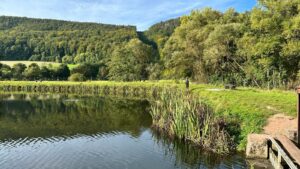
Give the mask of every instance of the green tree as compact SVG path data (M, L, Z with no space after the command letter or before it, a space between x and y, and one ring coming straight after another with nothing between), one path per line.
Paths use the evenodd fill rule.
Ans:
M23 78L23 74L25 70L27 67L25 64L19 63L17 64L15 64L12 69L13 74L13 78L17 80L22 80Z
M109 70L109 74L108 75L110 80L123 81L125 81L144 80L148 78L147 66L151 63L151 59L152 59L154 55L153 52L154 51L152 47L148 45L144 44L139 40L137 39L132 39L124 48L120 48L114 51L112 58L108 65Z
M55 72L51 69L47 68L49 67L44 66L43 65L40 69L41 78L45 80L52 80L55 75Z
M1 64L0 67L1 65L0 70L0 79L3 80L9 80L11 79L13 74L12 71L11 67L5 64Z
M55 71L55 77L60 80L67 80L70 75L70 71L68 66L64 64L61 64Z
M70 64L74 63L73 58L72 56L68 55L64 56L62 59L62 63L66 64Z
M31 63L33 64L30 64L27 68L24 73L25 78L28 80L39 80L41 76L40 71L40 67L35 63Z
M70 81L79 82L87 80L86 79L83 74L77 73L73 74L67 79Z
M207 65L207 71L211 77L213 76L217 79L222 81L226 83L236 83L237 77L242 74L244 69L242 67L243 59L236 54L237 50L237 42L239 38L243 35L243 25L235 23L230 23L232 24L227 24L216 26L214 30L210 33L208 37L205 41L204 59ZM237 75L237 71L238 73L239 75Z
M97 77L99 80L108 80L108 70L107 66L103 65L99 67L99 69Z
M71 73L73 74L78 73L83 75L86 79L95 80L97 77L99 70L100 65L99 64L95 64L83 63L85 64L81 64L73 69Z

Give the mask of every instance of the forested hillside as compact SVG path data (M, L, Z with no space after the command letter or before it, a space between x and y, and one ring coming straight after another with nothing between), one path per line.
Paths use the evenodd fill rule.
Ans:
M21 60L44 61L52 61L70 63L81 63L85 62L92 63L106 62L108 58L110 58L112 53L115 48L123 46L132 39L137 38L136 28L131 26L119 26L91 23L85 23L61 21L56 20L34 19L15 17L8 17L2 16L0 19L0 60Z
M0 60L30 60L53 61L67 63L98 63L104 65L108 80L128 81L146 79L181 79L187 77L199 82L214 83L235 83L239 85L244 85L262 87L275 87L292 86L300 81L300 0L279 1L273 0L259 0L257 6L248 12L239 13L232 9L222 12L209 8L194 11L189 15L156 24L144 32L137 32L135 27L106 25L102 24L69 22L52 20L45 20L9 17L0 17Z
M83 23L44 19L35 19L19 17L12 17L2 16L0 19L0 60L19 60L42 61L48 61L69 64L98 64L101 68L99 74L102 74L100 79L121 80L126 81L137 80L156 79L161 78L162 64L159 64L159 54L156 43L159 38L163 38L165 42L175 29L174 24L163 26L164 30L156 28L148 34L143 32L137 32L136 27L130 26L121 26L91 23ZM0 74L5 75L5 79L9 79L9 74L14 74L9 72L5 69ZM179 24L179 19L177 19L177 25ZM160 25L164 25L163 21ZM3 69L8 67L6 65Z
M174 19L172 19L167 21L158 23L152 26L146 31L145 30L145 34L149 40L153 41L156 45L156 46L159 50L163 49L163 48L165 44L178 26L180 25L180 19L178 18Z

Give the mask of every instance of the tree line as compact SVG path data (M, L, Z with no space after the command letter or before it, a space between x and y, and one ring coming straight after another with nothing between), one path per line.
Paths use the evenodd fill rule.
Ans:
M58 66L54 66L50 64L47 66L40 66L35 63L33 63L27 66L25 64L19 63L16 64L11 67L8 65L0 63L0 80L18 80L37 81L41 81L45 80L49 81L58 80L83 81L88 80L107 80L107 71L105 66L100 64L91 64L87 63L81 64L77 66L70 70L67 64L61 64Z
M144 32L137 32L135 27L113 26L97 24L78 23L50 20L38 20L25 18L5 17L0 17L0 60L26 60L53 61L65 63L96 63L104 66L102 70L106 73L105 79L121 81L168 79L181 79L187 77L199 82L208 83L234 83L238 85L265 87L272 87L293 86L300 81L300 0L279 1L275 0L259 0L257 5L251 11L239 12L232 9L222 12L209 8L192 11L190 15L153 25L150 29Z
M190 77L199 82L212 83L235 83L239 85L255 86L260 87L270 87L293 86L300 81L300 14L300 0L279 1L275 0L259 0L257 6L250 11L242 13L238 13L233 9L229 9L223 13L209 8L193 11L190 15L181 17L181 22L174 32L163 47L161 57L164 68L161 75L166 78L175 78Z

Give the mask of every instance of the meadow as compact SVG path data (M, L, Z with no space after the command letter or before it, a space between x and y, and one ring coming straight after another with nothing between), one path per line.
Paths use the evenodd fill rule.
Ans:
M20 63L24 64L28 67L30 64L35 63L40 67L44 66L49 67L53 66L54 67L59 67L57 66L61 65L61 63L51 62L35 61L0 61L1 64L5 64L11 67L12 67L16 64ZM78 65L74 64L68 64L69 69L71 70Z

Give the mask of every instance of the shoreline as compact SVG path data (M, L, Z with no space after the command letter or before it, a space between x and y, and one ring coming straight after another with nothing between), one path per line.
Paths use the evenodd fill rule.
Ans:
M229 127L231 136L234 136L234 139L237 144L237 151L245 151L248 134L255 133L261 133L269 117L279 112L294 117L296 116L296 96L293 91L273 90L272 91L253 88L239 88L236 90L215 90L217 89L221 89L221 86L208 85L204 84L191 84L190 89L191 93L196 96L199 96L201 100L213 109L214 114L225 119L226 122L230 125L235 124ZM173 88L184 91L185 87L184 82L180 83L173 81L156 81L134 82L121 82L101 81L79 82L55 81L31 82L33 81L0 81L0 91L2 92L10 86L8 93L12 91L16 91L29 92L24 88L28 87L35 93L43 92L50 93L70 93L79 94L83 93L100 94L94 90L100 91L105 95L109 94L118 95L124 95L128 97L144 98L156 96L160 89L166 88L169 89ZM43 90L46 86L47 90Z

